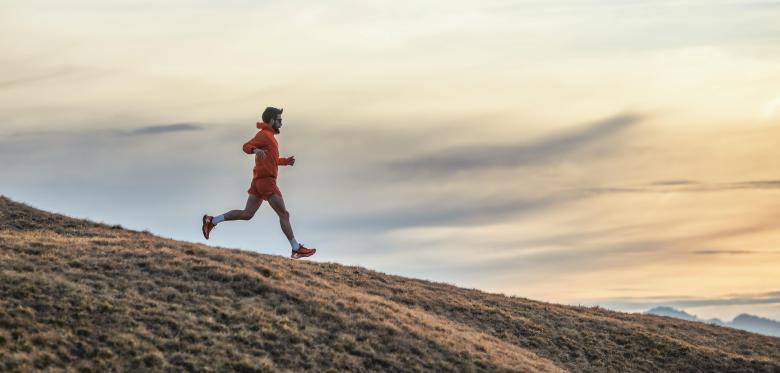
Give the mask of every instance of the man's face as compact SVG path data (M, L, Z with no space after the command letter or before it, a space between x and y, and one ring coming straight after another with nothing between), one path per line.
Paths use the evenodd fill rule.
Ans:
M274 119L273 119L271 124L273 129L276 134L278 134L280 133L280 129L282 126L282 121L281 114L280 114Z

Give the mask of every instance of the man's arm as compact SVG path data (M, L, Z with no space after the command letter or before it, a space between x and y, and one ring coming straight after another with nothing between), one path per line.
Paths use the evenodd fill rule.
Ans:
M259 155L265 158L265 153L269 145L266 143L265 138L258 133L251 139L243 145L243 151L247 154L252 154Z

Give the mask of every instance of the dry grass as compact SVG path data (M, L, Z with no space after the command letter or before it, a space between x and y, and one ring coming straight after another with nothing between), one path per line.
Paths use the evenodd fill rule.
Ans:
M94 372L127 371L227 371L258 372L289 371L605 371L753 371L780 372L780 339L714 326L661 317L612 312L596 308L567 307L383 274L356 267L316 263L164 239L148 234L47 213L0 197L0 371L60 370Z

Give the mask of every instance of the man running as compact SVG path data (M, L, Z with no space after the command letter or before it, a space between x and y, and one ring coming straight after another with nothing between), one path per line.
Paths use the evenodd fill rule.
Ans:
M279 165L288 166L293 166L295 162L294 156L286 158L280 158L275 134L279 134L282 123L281 115L284 110L271 107L267 107L262 115L263 122L258 122L257 127L260 131L250 140L243 145L243 151L248 154L255 154L255 164L252 181L248 191L249 195L244 209L230 211L218 216L203 215L202 231L204 236L207 240L211 231L216 225L223 221L240 220L250 220L258 209L263 200L267 200L270 205L280 218L281 229L289 241L292 249L291 257L297 259L314 255L317 249L309 249L298 243L294 236L290 222L290 214L286 209L282 195L276 183Z

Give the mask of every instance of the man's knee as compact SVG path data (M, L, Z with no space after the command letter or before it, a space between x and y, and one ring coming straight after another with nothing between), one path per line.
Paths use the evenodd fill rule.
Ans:
M281 219L289 219L290 215L289 211L285 210L284 210L278 214Z
M249 220L253 218L254 214L254 212L244 210L242 214L242 220Z

